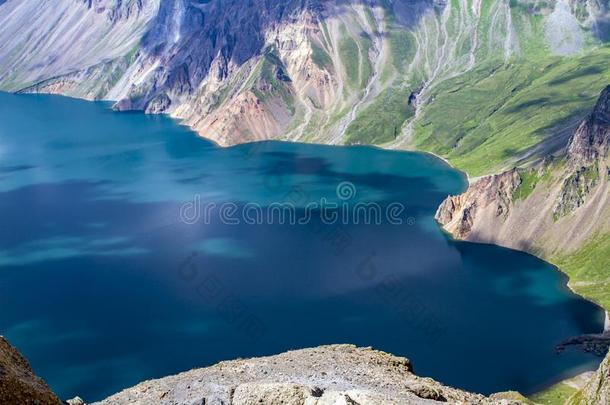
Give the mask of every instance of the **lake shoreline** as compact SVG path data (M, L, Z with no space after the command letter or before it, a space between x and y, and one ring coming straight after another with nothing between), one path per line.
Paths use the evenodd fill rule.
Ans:
M358 197L370 202L385 195L386 199L380 201L388 201L392 200L403 202L412 209L417 210L412 212L416 217L421 216L426 218L433 213L445 189L451 193L463 192L468 185L466 174L454 168L446 161L426 152L412 151L388 150L375 146L356 145L350 146L327 145L311 143L300 144L293 142L264 141L261 145L245 144L239 144L244 149L234 153L224 153L220 156L214 157L213 154L220 149L229 151L232 149L219 146L204 147L200 146L199 137L205 140L186 127L172 120L158 119L148 119L141 113L125 115L116 113L108 114L105 106L98 106L97 110L103 109L102 118L108 127L98 134L94 130L86 140L81 136L79 127L75 128L74 138L65 138L65 135L55 130L51 132L60 134L58 139L48 139L50 145L56 145L64 151L63 145L71 145L70 152L75 153L78 142L87 141L79 155L89 156L81 161L83 165L79 170L70 170L70 167L52 166L48 169L60 168L71 178L76 174L86 180L92 180L87 175L89 166L95 168L97 164L101 162L103 168L111 167L116 168L124 167L129 169L138 168L140 173L152 173L157 174L150 178L144 177L144 184L150 183L157 199L163 201L171 197L193 195L209 188L205 186L210 178L218 180L215 173L222 173L223 176L227 176L227 184L235 184L246 197L244 201L248 201L248 185L256 184L255 178L245 181L243 185L235 179L244 179L245 173L269 173L270 168L274 170L271 174L276 173L284 176L309 176L309 183L314 181L320 184L311 190L312 195L328 196L335 192L337 182L341 181L350 180L358 185ZM433 238L428 241L425 237L425 233L418 233L420 226L412 228L406 228L401 231L390 229L383 238L379 239L378 243L372 243L376 238L365 238L367 250L371 246L380 245L375 248L382 252L385 248L394 244L401 246L389 252L393 256L399 254L408 256L398 256L390 263L381 262L379 265L381 269L389 269L393 271L399 271L411 268L408 257L410 253L416 264L411 271L415 271L423 265L433 266L430 269L439 269L437 278L452 277L456 274L451 271L454 266L463 266L463 261L454 259L462 256L471 257L474 262L486 256L482 253L495 251L493 245L477 247L473 244L458 244L451 241L448 245L444 242L437 244L439 240ZM235 244L225 235L223 239L218 239L212 244L203 245L199 254L210 255L217 257L226 255L243 260L252 257L251 252L259 251L255 243L245 249L240 244ZM446 321L451 322L457 315L452 313L436 312L434 293L435 288L430 288L430 294L426 294L425 299L426 307L432 305L432 313L425 315L423 320L411 313L407 313L409 324L416 322L417 327L428 328L427 324L436 325L441 325ZM519 266L530 266L535 268L548 266L548 264L531 259L529 254L521 256L507 250L498 250L499 257L506 257L503 261L510 263L514 256L523 262ZM83 122L95 121L87 117L88 113L96 115L94 109L89 109L85 104L81 105L60 101L58 103L64 108L70 117L73 109L82 108L84 113L77 116L83 116ZM102 176L116 176L115 171L108 173L104 170L95 173L94 179L119 181L126 185L117 189L123 191L125 186L130 185L133 181L132 176L114 178L114 177L107 178ZM423 349L414 351L415 362L422 365L421 369L425 375L435 376L433 363L416 358L426 351ZM407 349L398 342L382 343L373 344L386 351L401 354ZM348 288L347 292L351 291L356 287L350 286L350 282L360 283L364 280L352 280L348 279L338 285L334 283L334 288L330 292L332 297L337 294L336 288ZM429 246L435 253L431 255L423 256L416 255L418 243L422 243L421 247ZM73 191L69 188L65 188L69 195L87 194L92 191L86 183L82 189ZM443 232L436 222L430 221L430 225L426 222L423 226L430 226L435 235ZM43 98L37 101L41 107L47 103L52 106L57 102L54 98ZM396 283L396 289L409 295L409 284ZM76 268L66 273L67 278L79 280L80 276ZM232 355L228 352L218 352L221 359L240 357L240 352ZM265 353L274 352L282 352L287 348L283 347L269 348L270 346L262 349ZM120 129L112 130L112 122L129 124L126 130ZM170 174L177 177L166 185L159 184L159 179L165 178ZM255 151L257 159L243 159L243 152ZM121 149L122 133L130 133L130 138L127 139L125 150ZM170 129L173 124L181 128L176 135L163 132ZM112 222L112 217L105 216L99 219L91 218L90 222L97 223L101 220ZM104 148L107 144L114 145L110 157L106 156L106 152ZM315 276L324 278L330 276L328 270L320 269L320 274ZM475 374L466 373L462 373L465 378L471 378L470 385L476 379ZM94 142L100 134L103 141L101 150ZM299 343L296 339L293 347L310 347L309 343ZM482 273L479 276L494 278L498 276L494 271L488 274ZM154 124L153 128L142 127L136 124L147 122ZM442 251L437 251L435 247L448 249L449 256L444 257ZM233 287L234 280L223 281L234 288L242 289L238 283ZM464 382L450 382L451 385L467 388ZM168 167L177 167L182 170L165 173ZM556 278L545 270L541 273L552 280ZM398 309L386 308L385 315L390 315ZM375 335L361 338L361 342L370 339L375 342ZM140 206L135 212L151 208L155 206ZM440 315L448 319L437 322L434 317ZM211 364L203 356L199 364ZM104 233L103 228L95 227L95 233ZM250 309L251 314L260 314L259 309ZM515 343L516 347L526 347L527 343ZM34 213L41 208L34 205L31 209ZM186 193L176 193L172 187L179 191L186 189ZM372 319L379 318L379 314L376 310L370 313L377 313ZM139 157L134 161L122 157ZM487 388L484 392L495 392L495 389ZM219 164L214 165L214 158L220 159ZM35 167L41 166L34 161L30 166ZM244 228L240 233L242 237L248 230ZM113 244L121 241L115 239L109 239ZM328 150L335 146L342 151ZM98 211L88 209L84 212L94 213ZM329 342L342 340L336 338L330 338ZM39 135L34 135L33 140L39 141ZM233 177L232 173L241 173L239 177ZM102 239L100 246L109 243ZM478 283L483 283L484 279L474 280ZM482 380L478 383L482 386L487 383ZM346 166L346 162L352 162L353 166ZM511 278L514 272L506 272ZM210 357L209 361L213 363L216 359ZM405 266L394 267L402 262ZM415 246L415 250L411 251L409 246ZM235 163L231 163L231 158L236 158ZM62 184L61 175L57 184ZM487 266L484 261L478 266ZM367 252L357 249L355 251L361 253ZM317 178L316 173L325 175ZM45 124L52 124L48 118ZM176 232L176 237L180 238L181 234ZM134 150L141 155L133 155ZM353 343L358 343L358 339L353 339ZM246 356L256 356L257 352ZM419 345L412 345L411 348L417 348ZM155 163L149 167L144 164ZM272 190L263 189L270 194ZM312 244L317 240L310 238ZM315 284L325 286L324 282ZM152 210L149 216L155 216ZM166 241L160 245L169 245ZM187 243L180 243L186 246L191 246ZM461 309L452 309L461 313ZM368 318L364 318L364 322L369 322ZM120 273L114 277L122 277ZM332 277L340 277L339 273ZM361 293L369 291L365 288ZM139 218L134 213L133 218ZM508 308L501 309L510 312ZM42 133L37 129L36 134ZM226 168L233 168L228 172ZM435 260L442 260L436 264ZM254 308L255 304L248 304ZM442 333L439 338L444 339ZM106 164L113 163L112 167ZM225 266L218 262L220 267ZM447 302L439 299L438 302ZM122 158L117 160L114 156ZM513 312L517 309L511 307ZM497 318L491 314L492 319ZM442 275L447 272L452 274ZM260 279L265 279L263 274ZM190 288L187 283L185 288ZM212 144L206 139L206 143ZM155 159L147 158L147 155ZM51 213L52 218L56 214ZM19 263L16 259L13 263ZM140 285L146 286L140 281ZM414 333L407 330L406 333ZM259 265L254 262L255 267ZM237 296L245 294L242 292ZM527 295L523 298L529 299ZM38 361L36 356L32 357ZM445 381L446 377L440 379ZM581 327L575 324L574 327ZM162 371L156 374L161 375ZM358 255L354 256L358 260ZM312 266L318 268L312 264L308 268ZM144 293L147 288L143 288ZM526 302L522 304L530 305ZM455 339L451 339L454 344ZM529 349L534 352L533 348ZM113 287L109 287L111 291Z

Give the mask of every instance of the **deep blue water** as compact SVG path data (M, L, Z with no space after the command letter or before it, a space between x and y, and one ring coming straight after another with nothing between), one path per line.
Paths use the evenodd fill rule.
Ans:
M462 191L466 185L463 176L432 156L359 147L343 148L273 142L220 149L167 118L111 112L107 105L51 96L17 96L0 93L0 331L29 358L34 368L60 396L96 400L148 378L159 377L227 359L272 354L291 349L334 343L350 343L373 347L412 359L417 373L463 388L484 393L512 389L527 393L568 375L596 367L600 359L576 351L556 354L553 347L567 337L602 330L603 314L597 307L571 294L565 287L566 280L553 267L529 255L503 248L452 241L441 232L432 216L445 195ZM374 202L386 209L390 203L405 204L404 224L325 224L314 214L309 224L223 224L217 214L194 222L188 208L234 203L240 209L250 202L265 207L274 202L291 202L304 213L307 204L324 198L336 203ZM353 183L355 194L351 199L339 199L335 189L343 182Z

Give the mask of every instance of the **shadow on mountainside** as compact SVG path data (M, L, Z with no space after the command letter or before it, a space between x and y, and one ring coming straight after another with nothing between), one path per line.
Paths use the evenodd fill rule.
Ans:
M167 83L173 78L180 77L180 72L186 72L191 88L198 88L201 81L206 78L214 62L220 54L220 75L224 77L228 74L229 66L234 65L240 66L252 58L263 53L266 43L265 35L268 28L281 23L298 21L299 15L303 10L308 10L315 19L322 20L340 16L350 4L364 4L375 7L380 7L379 2L363 0L337 1L335 6L328 2L320 0L313 0L301 2L267 1L258 0L246 2L239 0L214 0L207 2L191 0L185 4L178 0L161 1L159 12L142 40L142 52L152 55L169 55L163 63L168 73L166 83L171 89L173 83ZM435 8L444 7L444 3L437 3L433 0L397 0L385 9L386 13L395 15L398 22L406 27L413 27L425 13Z

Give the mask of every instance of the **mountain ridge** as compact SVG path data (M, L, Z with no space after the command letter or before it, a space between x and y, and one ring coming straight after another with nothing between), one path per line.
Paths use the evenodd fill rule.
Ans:
M153 113L169 113L213 141L224 146L265 139L277 139L338 144L366 144L426 150L448 158L454 164L473 175L484 174L455 159L437 144L453 137L435 124L434 132L429 133L429 117L447 85L470 78L478 81L495 75L502 82L512 74L521 88L540 75L539 71L523 72L523 66L534 60L554 60L554 55L570 55L580 58L592 51L603 59L605 50L595 50L603 41L609 4L595 0L541 3L524 0L509 2L499 0L419 1L395 0L254 2L181 0L95 1L61 0L52 12L46 2L37 12L32 11L32 1L4 3L0 16L14 21L4 31L14 39L0 53L8 63L0 66L0 90L57 93L84 98L115 100L117 110L138 110ZM73 18L75 14L83 21L96 20L84 34L95 42L114 44L122 35L128 39L112 50L100 45L86 57L77 54L71 64L47 63L61 53L71 56L62 41L82 41L67 30L46 32L45 20ZM56 37L36 56L10 45L33 42L16 31L15 21L36 15L30 29L38 44L41 35ZM500 156L483 171L497 171L507 159ZM554 39L578 37L577 45L553 44ZM454 151L464 156L464 135L460 135ZM549 134L528 141L529 152ZM607 69L600 68L593 76L608 77ZM592 100L575 101L584 110ZM477 139L474 151L486 149ZM552 24L558 18L571 24Z

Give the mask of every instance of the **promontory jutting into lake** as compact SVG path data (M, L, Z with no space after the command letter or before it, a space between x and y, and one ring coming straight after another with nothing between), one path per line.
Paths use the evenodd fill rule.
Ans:
M230 359L280 353L287 350L340 342L368 346L412 359L418 373L456 387L482 393L515 390L526 393L599 365L600 358L577 350L556 351L556 346L570 337L602 331L604 314L600 308L568 291L565 277L549 264L524 253L493 246L454 241L444 234L434 220L435 211L446 196L466 190L466 177L431 155L363 147L335 147L271 141L221 149L165 117L111 112L109 105L53 96L0 94L0 330L29 360L36 371L62 399L78 395L94 401L139 382ZM308 204L325 202L332 212L361 210L369 221L331 221L320 216L321 204L307 211ZM279 220L288 206L301 221ZM235 217L250 211L256 225ZM378 222L373 207L384 214ZM399 220L387 220L390 210Z

